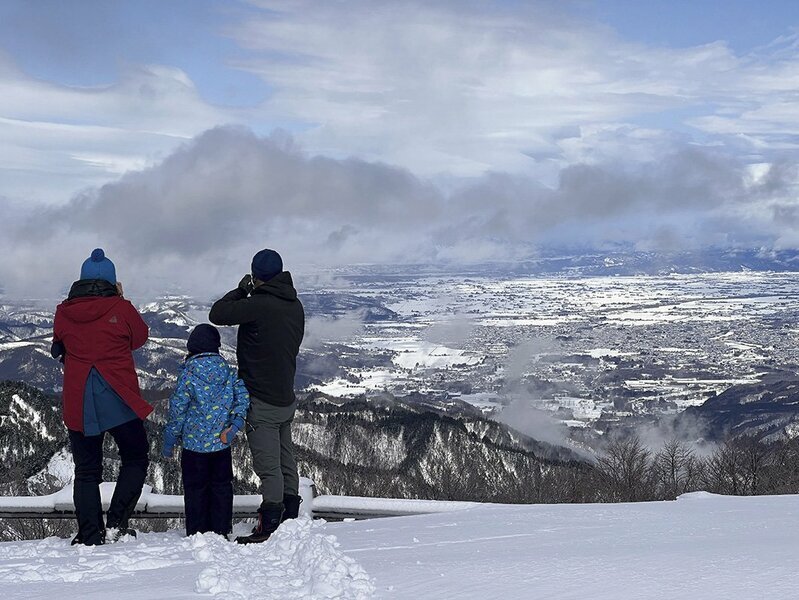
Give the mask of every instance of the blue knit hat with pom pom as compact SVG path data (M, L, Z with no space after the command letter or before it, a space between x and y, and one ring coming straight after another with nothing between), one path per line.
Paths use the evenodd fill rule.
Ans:
M105 257L105 253L102 249L98 248L91 253L91 255L82 265L80 276L80 280L89 279L100 279L105 280L114 285L117 283L115 267L112 261Z

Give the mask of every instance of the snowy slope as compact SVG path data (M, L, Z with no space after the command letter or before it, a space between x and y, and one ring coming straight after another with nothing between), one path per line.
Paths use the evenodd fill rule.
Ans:
M6 599L60 598L173 599L216 597L232 600L247 598L426 598L581 599L602 600L676 599L793 599L799 597L799 570L795 569L799 535L799 496L732 498L696 493L673 502L603 505L485 505L443 514L326 524L305 519L285 524L266 545L242 548L210 535L186 539L175 533L142 535L138 540L95 549L71 549L64 539L0 544L0 594Z
M356 558L374 578L381 598L462 598L628 600L799 599L799 570L795 567L799 542L799 497L731 498L698 493L685 496L675 502L599 505L486 506L455 514L412 517L340 525L335 529L346 555Z

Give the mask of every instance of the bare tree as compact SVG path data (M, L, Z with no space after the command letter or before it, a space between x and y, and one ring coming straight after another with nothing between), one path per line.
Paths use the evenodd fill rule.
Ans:
M774 445L769 463L764 470L762 485L769 493L780 494L792 494L799 493L799 438L789 438Z
M741 495L745 487L745 478L743 464L743 458L739 446L730 440L724 443L706 462L705 476L703 483L706 490L715 493L731 495Z
M613 502L632 502L652 499L654 495L651 474L651 453L642 443L639 437L635 435L625 439L618 438L611 441L607 447L605 452L597 461L596 472L600 488L599 493L602 500Z
M735 443L738 447L743 476L743 488L740 493L744 495L755 495L767 492L763 480L773 453L770 445L756 440L750 436L736 439Z
M669 441L655 454L652 464L652 474L656 490L657 499L672 500L681 494L695 490L698 483L698 476L701 470L701 462L694 454L693 450L685 443L680 441L675 437Z

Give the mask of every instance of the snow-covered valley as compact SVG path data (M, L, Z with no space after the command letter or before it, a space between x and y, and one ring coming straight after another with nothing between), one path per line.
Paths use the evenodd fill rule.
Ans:
M435 275L399 270L389 273L343 272L321 284L298 281L308 316L306 341L299 357L297 383L299 390L348 397L385 393L462 400L491 415L510 405L543 413L556 422L576 430L579 437L620 425L676 414L734 386L756 383L766 374L799 366L796 323L799 318L799 274L792 272L735 272L622 276L576 276L572 273L525 275L486 272ZM49 357L52 306L9 302L0 308L0 377L24 382L48 391L58 391L61 367ZM168 390L174 385L190 328L206 319L208 304L185 297L168 297L140 306L151 329L151 340L137 355L141 384L150 390ZM223 355L234 360L234 330L225 328Z

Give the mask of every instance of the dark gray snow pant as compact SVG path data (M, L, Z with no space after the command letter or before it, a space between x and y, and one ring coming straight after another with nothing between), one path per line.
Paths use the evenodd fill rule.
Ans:
M274 406L251 396L251 403L247 418L247 437L253 460L254 471L261 481L261 491L264 504L282 503L284 495L299 495L299 481L291 434L291 427L296 409L296 402L286 407Z

